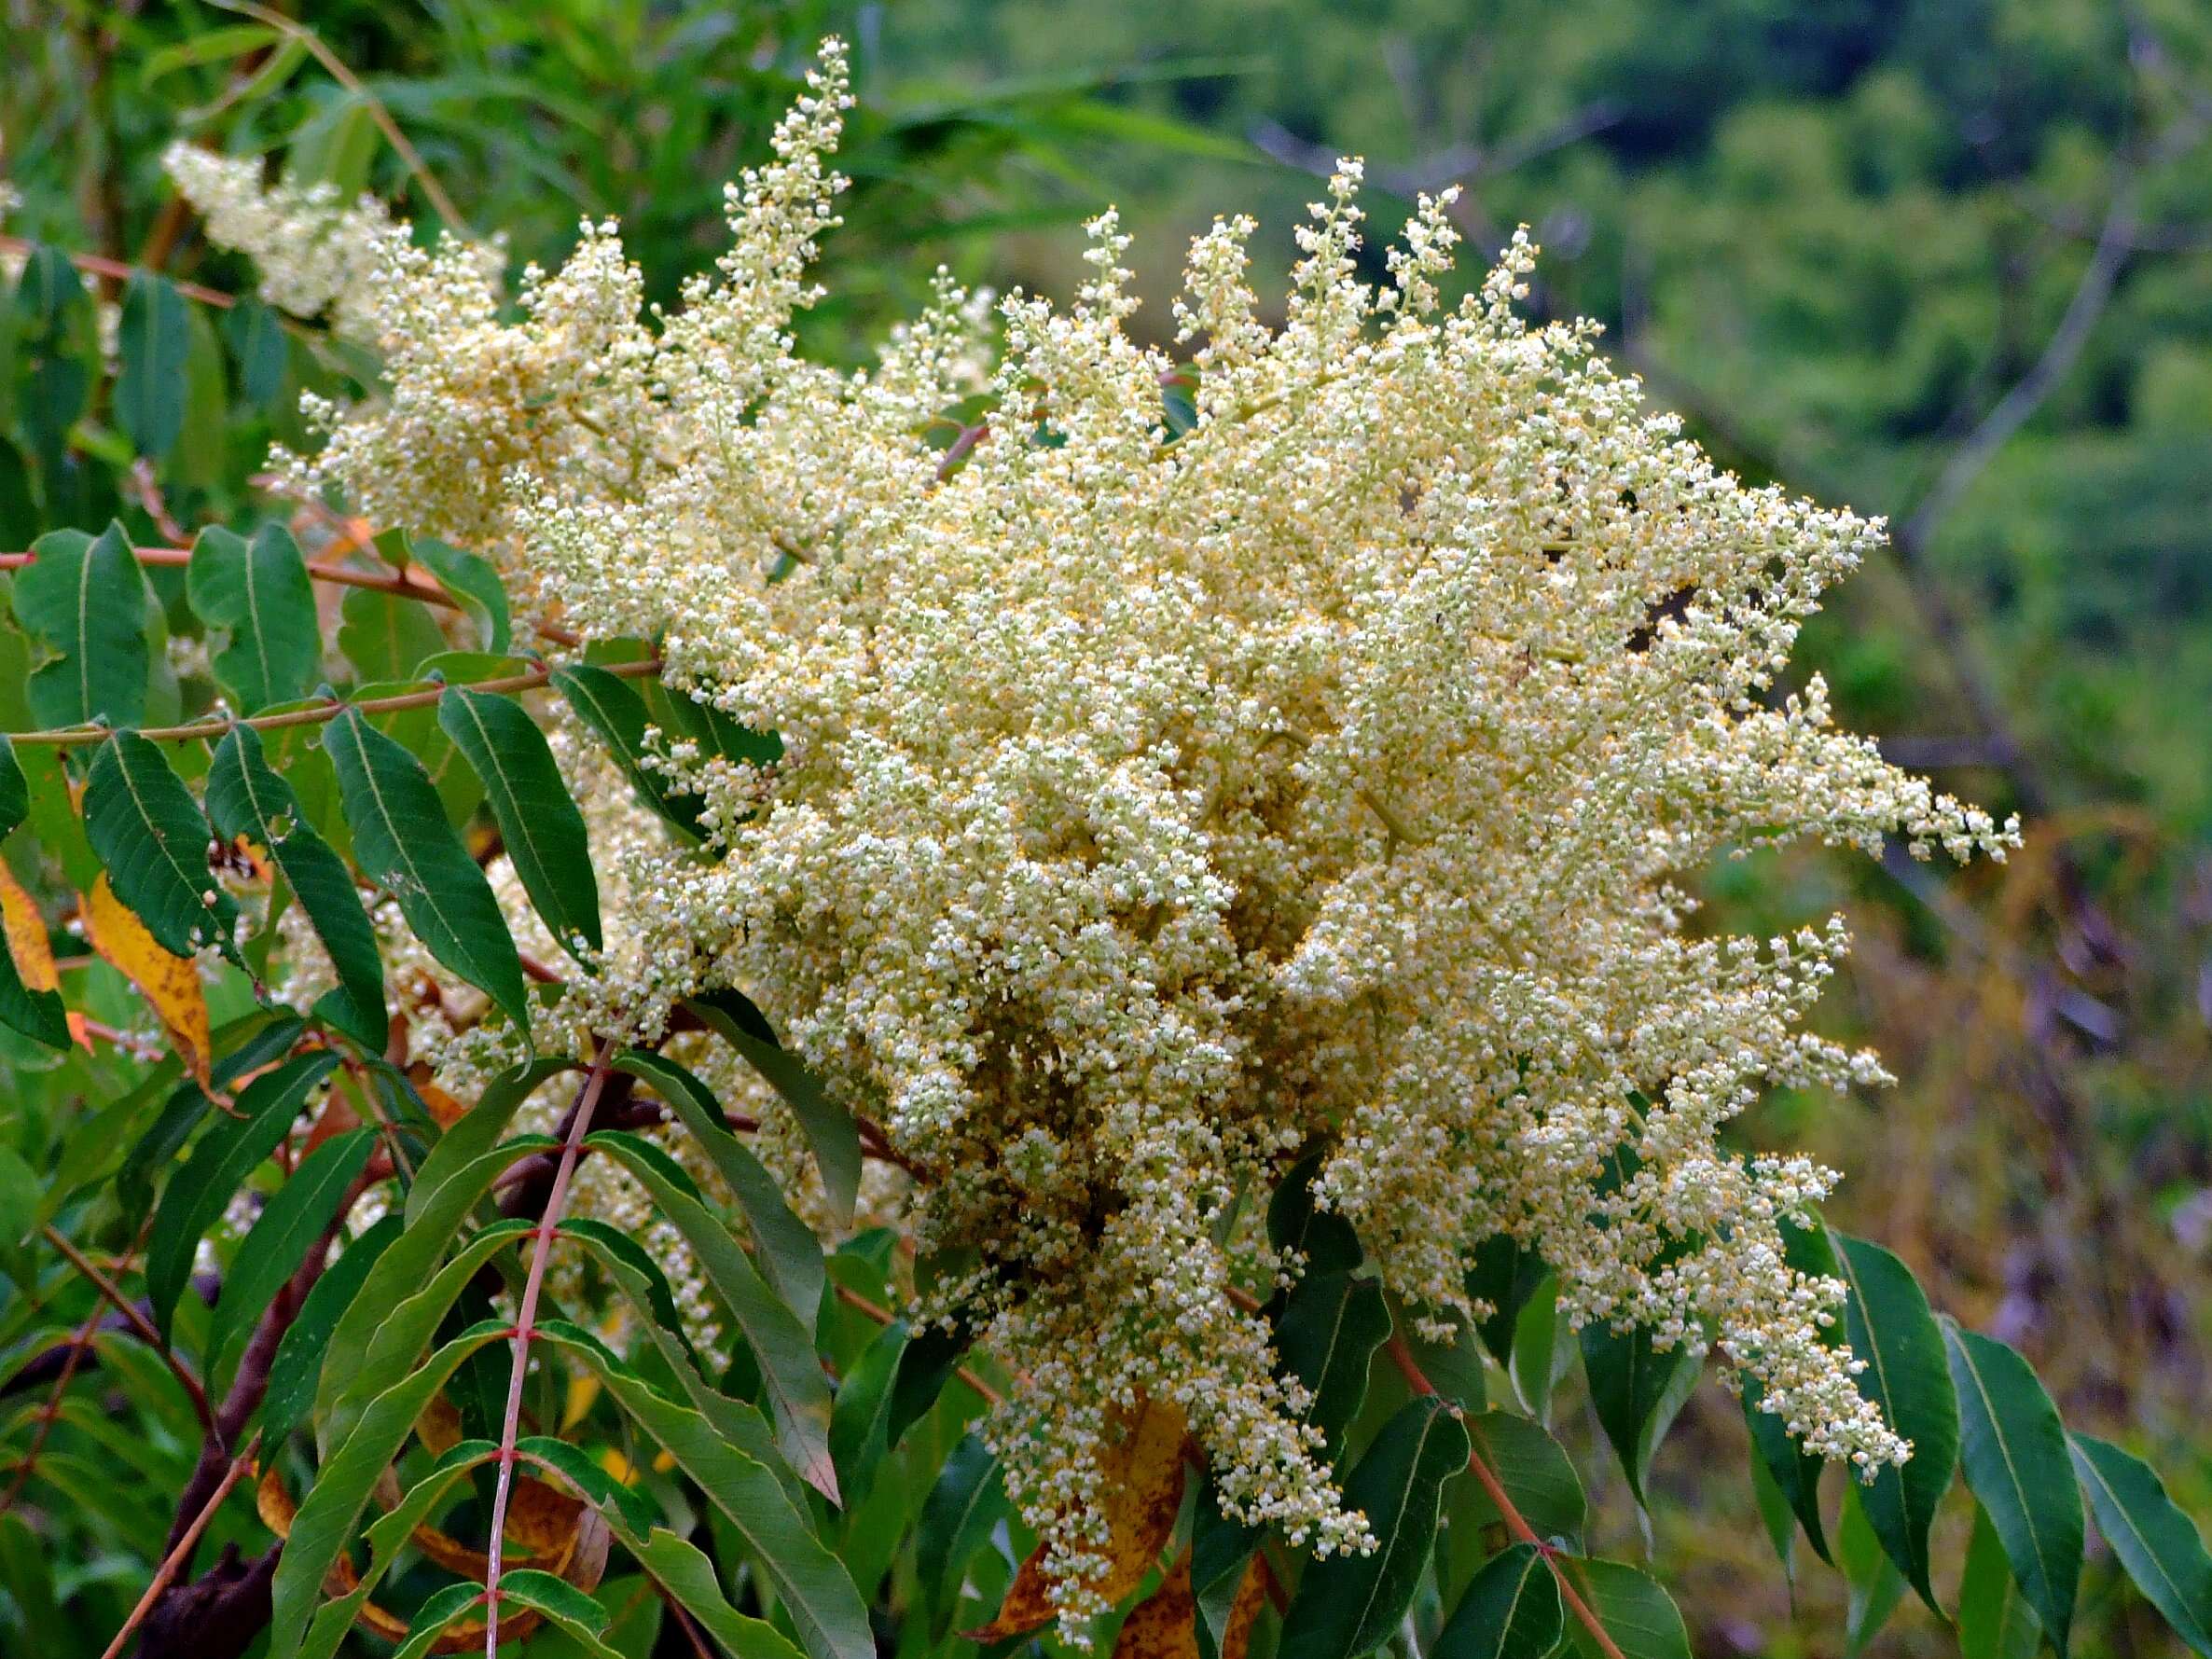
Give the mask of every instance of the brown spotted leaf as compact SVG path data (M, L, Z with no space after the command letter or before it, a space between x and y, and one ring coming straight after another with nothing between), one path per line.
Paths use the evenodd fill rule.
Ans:
M1196 1604L1191 1583L1190 1561L1187 1552L1154 1593L1134 1608L1124 1622L1113 1650L1113 1659L1201 1659L1196 1631Z
M1152 1571L1171 1533L1183 1491L1185 1419L1180 1407L1142 1398L1135 1408L1112 1412L1099 1459L1099 1490L1109 1528L1109 1570L1096 1589L1108 1603L1119 1603ZM981 1628L964 1633L968 1639L987 1644L1037 1629L1056 1615L1042 1544L1020 1567L996 1617Z

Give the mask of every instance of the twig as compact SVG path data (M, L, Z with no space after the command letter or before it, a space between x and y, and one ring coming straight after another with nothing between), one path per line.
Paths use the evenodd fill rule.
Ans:
M888 1326L895 1317L892 1312L842 1284L833 1282L833 1289L839 1299L879 1324ZM1001 1391L984 1380L969 1367L962 1365L956 1368L955 1375L994 1408L1002 1403L1003 1396Z
M449 228L474 241L473 230L384 105L315 33L295 20L250 0L210 0L221 8L252 18L299 42L336 81L359 101L421 187L437 213Z
M143 1624L193 1551L198 1541L226 1499L251 1467L261 1438L258 1430L243 1450L234 1459L220 1483L158 1568L148 1586L104 1653L101 1659L119 1659L134 1632Z
M1607 1659L1624 1659L1620 1649L1571 1580L1569 1571L1551 1544L1536 1533L1514 1503L1502 1484L1477 1448L1471 1450L1469 1467L1514 1539L1533 1546L1554 1575L1563 1600ZM1414 1357L1401 1332L1392 1332L1387 1350L1408 1384L1418 1393L1434 1397L1438 1392Z
M120 260L91 254L66 253L69 263L89 274L127 281L144 269ZM234 297L219 291L173 278L168 280L180 295L210 306L228 309L237 303ZM10 235L0 235L0 253L21 255L29 253L35 244L32 241Z
M515 693L547 684L553 670L542 667L524 673L479 681L453 681L421 691L353 701L339 698L316 708L247 718L214 717L179 726L140 729L136 736L156 740L218 740L238 726L262 730L325 723L351 710L374 714L435 704L450 684L491 694ZM111 735L109 728L97 726L11 734L8 740L15 744L97 744ZM657 659L604 665L604 671L619 677L646 677L659 672L662 664Z
M97 1306L68 1345L59 1376L37 1417L32 1440L16 1469L6 1494L0 1497L0 1515L10 1511L33 1476L39 1455L60 1416L68 1387L92 1338L106 1317L104 1306Z
M187 1370L145 1314L122 1293L118 1287L50 1223L42 1226L42 1233L119 1313L138 1335L161 1356L189 1397L204 1429L214 1431L215 1417L201 1382Z
M488 1528L486 1583L486 1659L497 1659L504 1530L511 1493L530 1344L534 1334L534 1320L553 1241L581 1148L607 1076L613 1044L602 1039L574 1108L540 1224L534 1234L532 1251L514 1328L510 1380L498 1454L495 1491Z

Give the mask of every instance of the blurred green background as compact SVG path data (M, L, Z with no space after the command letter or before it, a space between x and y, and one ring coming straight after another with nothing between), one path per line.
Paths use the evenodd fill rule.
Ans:
M1518 222L1544 244L1535 311L1601 318L1614 352L1733 468L1892 519L1897 538L1808 635L1798 671L1827 674L1845 719L1956 792L2025 816L2028 845L2008 866L1965 873L1793 853L1715 870L1706 927L1770 929L1847 910L1860 948L1822 1017L1882 1049L1901 1085L1861 1100L1774 1098L1742 1127L1746 1143L1806 1145L1851 1177L1832 1214L1903 1252L1943 1308L2025 1348L2077 1422L2150 1451L2187 1508L2212 1513L2212 12L2205 0L1138 0L1085 5L903 0L879 6L336 0L301 12L406 131L475 228L505 231L516 259L558 260L582 214L617 214L659 298L722 247L721 182L757 155L821 34L853 41L862 104L842 164L856 179L806 344L854 362L945 262L968 280L1068 293L1080 273L1078 220L1113 201L1136 235L1143 327L1164 339L1182 252L1217 211L1258 214L1264 295L1333 156L1366 158L1374 260L1416 192L1459 181L1468 279ZM24 199L0 229L238 290L245 272L206 246L159 174L171 136L276 157L294 177L379 192L433 218L360 93L289 50L240 49L242 20L202 5L1 0L0 170ZM1652 1550L1707 1653L1841 1653L1844 1591L1825 1570L1785 1583L1751 1509L1734 1405L1711 1388L1661 1454ZM152 536L142 501L91 462L33 485L25 458L0 443L0 542L121 511ZM205 433L167 509L187 523L236 511L284 409ZM2173 1652L2146 1611L2094 1600L2078 1652ZM1870 1652L1953 1652L1923 1609L1901 1608ZM1623 1491L1598 1541L1632 1555L1648 1546ZM297 384L342 382L346 366L294 356Z

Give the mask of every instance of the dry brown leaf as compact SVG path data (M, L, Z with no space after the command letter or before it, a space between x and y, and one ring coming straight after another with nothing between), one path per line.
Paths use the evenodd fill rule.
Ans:
M1116 1411L1109 1416L1107 1443L1100 1451L1100 1486L1109 1529L1109 1571L1097 1589L1109 1603L1119 1603L1152 1571L1171 1533L1183 1489L1185 1419L1181 1408L1144 1398L1130 1411ZM1021 1565L997 1615L988 1624L963 1634L968 1639L986 1644L1035 1630L1055 1616L1042 1545Z
M159 1017L186 1067L204 1089L209 1086L210 1031L208 1007L194 961L171 955L155 941L139 919L116 898L104 873L84 901L81 912L88 940L96 952L136 984Z

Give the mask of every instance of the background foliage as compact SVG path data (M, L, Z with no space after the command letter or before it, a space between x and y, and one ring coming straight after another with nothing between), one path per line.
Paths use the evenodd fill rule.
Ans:
M1547 246L1538 306L1605 318L1616 349L1732 465L1895 518L1897 542L1808 642L1848 721L1992 808L2020 807L2030 844L2009 866L1951 878L1790 855L1716 871L1717 926L1774 931L1847 908L1860 944L1825 1023L1879 1046L1904 1085L1872 1102L1770 1099L1745 1138L1806 1146L1851 1176L1830 1219L1908 1263L1956 1331L1901 1303L1930 1403L1958 1410L1967 1481L1892 1515L1828 1480L1820 1566L1801 1533L1785 1577L1767 1541L1792 1535L1733 1402L1708 1383L1682 1398L1544 1326L1541 1296L1456 1384L1474 1434L1539 1533L1652 1568L1675 1589L1696 1652L2020 1652L1988 1614L2042 1601L1976 1468L1976 1337L1996 1336L2031 1359L2070 1427L2149 1456L2185 1511L2212 1514L2212 1445L2199 1428L2212 1315L2212 15L2189 0L2111 7L2093 0L1733 0L1058 7L907 0L897 6L316 5L311 21L358 87L236 14L11 0L0 122L15 279L0 399L0 543L12 556L58 526L104 597L103 663L142 643L131 724L162 725L204 708L214 685L166 673L169 641L234 632L223 573L284 550L259 538L148 566L144 617L119 615L131 546L186 548L209 523L249 532L270 509L252 482L272 438L297 437L296 393L369 383L374 366L251 304L247 272L200 242L157 165L171 137L280 152L294 174L437 211L376 118L386 109L466 219L551 264L583 214L615 213L648 277L666 285L719 249L721 181L759 150L818 35L852 36L863 104L841 164L855 179L807 348L843 359L916 300L940 260L967 277L1071 286L1075 219L1114 200L1134 230L1155 330L1183 239L1219 208L1258 206L1279 249L1331 157L1358 150L1383 191L1468 182L1465 226L1485 245L1525 219ZM214 975L200 1016L162 1002L151 956L102 911L98 875L173 949L187 924L103 829L98 766L129 764L114 740L76 753L84 829L50 751L22 745L24 825L7 843L14 961L44 942L89 1045L60 1051L0 1028L0 1262L1 1630L48 1652L99 1653L230 1459L204 1449L252 1342L229 1286L285 1282L331 1203L372 1149L337 1134L278 1183L247 1120L186 1118L171 1091L197 1054L218 1091L300 1040L255 1010L243 974ZM874 1610L861 1633L914 1653L988 1618L1024 1550L962 1426L992 1385L857 1310L899 1301L890 1240L864 1236L829 1259L829 1300L796 1307L838 1387L825 1443L850 1507L796 1496ZM2169 1533L2180 1600L2159 1612L2125 1588L2129 1467L2088 1449L2092 1537L2072 1624L2078 1652L2157 1653L2208 1613L2189 1533ZM1421 1652L1469 1652L1481 1591L1513 1604L1539 1553L1506 1541L1477 1481L1438 1485L1448 1527L1412 1610ZM1360 1482L1417 1490L1448 1421L1416 1402L1376 1307L1355 1389L1332 1400ZM0 647L0 726L21 733L91 713L34 663L72 657L68 606L21 573ZM639 1491L707 1552L748 1615L786 1601L726 1516L643 1450ZM693 1570L641 1532L598 1591L618 1652L690 1651L653 1588ZM421 671L422 601L353 587L355 692ZM655 1401L682 1391L681 1355L585 1401L572 1438L678 1449ZM1226 1615L1244 1561L1194 1491L1182 1520L1196 1629ZM242 1480L182 1577L259 1556L280 1507ZM273 1445L314 1400L281 1365L245 1413ZM368 1066L357 1099L435 1138L435 1104ZM430 630L437 647L505 652L488 595ZM343 777L310 821L375 873ZM452 1576L426 1554L377 1596L410 1614ZM225 760L191 743L167 754L216 814ZM226 1292L212 1306L192 1292L190 1244L215 1229ZM1930 1523L1943 1624L1904 1589ZM243 1244L215 1225L242 1183L271 1194ZM532 1581L550 1620L532 1652L602 1639L561 1630L561 1590ZM139 1055L149 991L180 1061ZM1350 1274L1301 1289L1340 1317L1360 1299ZM1293 1615L1285 1649L1366 1637ZM465 1537L486 1495L463 1479L444 1525ZM1644 1594L1593 1563L1586 1599ZM491 824L458 769L452 815ZM420 553L449 600L473 579ZM576 1511L540 1538L575 1553ZM1348 1599L1308 1573L1308 1611ZM210 1642L187 1618L155 1639ZM1648 1456L1645 1425L1680 1409Z

